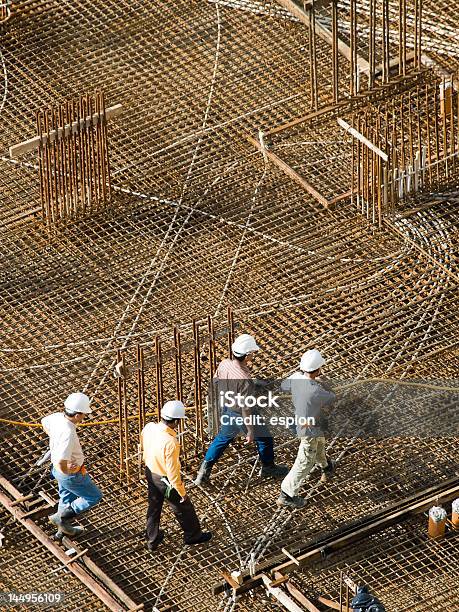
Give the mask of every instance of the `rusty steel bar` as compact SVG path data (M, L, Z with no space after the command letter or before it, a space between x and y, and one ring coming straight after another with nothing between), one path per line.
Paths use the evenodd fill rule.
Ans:
M173 332L174 346L175 349L174 354L175 378L176 396L182 402L184 398L183 389L182 356L182 354L180 331L178 327L174 326ZM181 437L181 453L186 463L187 457L186 442L184 434ZM183 434L185 426L182 420L179 420L179 434Z
M449 112L450 136L450 146L451 164L453 173L455 172L456 166L456 160L454 156L455 151L456 147L455 144L456 140L455 133L455 121L454 110L455 112L454 103L454 94L455 96L453 89L453 75L451 75L450 81L451 85L450 90L450 102L449 106L450 114Z
M76 563L68 563L69 558L62 549L54 542L48 536L44 531L29 518L24 518L25 513L16 506L11 508L11 503L7 496L2 492L0 492L0 502L5 509L17 520L44 546L72 573L89 589L111 610L115 612L123 611L123 608L117 600L105 589L80 565ZM0 484L6 479L0 476Z
M202 388L201 373L200 350L200 340L199 323L195 320L193 320L193 331L194 353L194 394L196 418L196 442L203 442L204 440L203 420L202 403Z
M156 392L157 414L157 418L159 422L160 416L160 411L164 401L163 377L162 368L162 359L161 340L159 336L156 336L155 341L155 350L156 362L155 366L156 374Z
M356 0L350 0L350 95L354 96L356 92L355 85L355 52L356 40L355 36L356 16L356 12L355 8L356 4Z
M447 157L448 155L448 149L447 126L447 105L446 94L447 96L446 87L446 79L447 78L443 77L442 84L443 100L443 104L440 104L442 127L442 135L443 153L443 157L447 159L445 159L445 171L446 177L448 177L449 171L449 165ZM439 158L436 159L439 161Z
M310 105L312 109L316 109L315 91L315 87L314 83L315 79L315 73L314 36L314 13L315 15L314 7L313 3L308 6L308 13L309 19L308 23L309 53L310 79Z
M145 393L145 379L144 364L143 349L138 343L136 348L137 358L137 379L138 401L138 428L139 436L144 427L146 423L146 418L145 414L146 410L145 406L146 402Z
M438 121L439 109L438 90L436 86L434 89L434 117L435 139L435 152L437 162L440 158L440 149L439 126ZM439 172L440 172L439 164L436 164L436 169L437 181L440 181L440 176Z
M276 555L261 562L251 574L247 569L242 572L242 582L233 591L234 595L240 595L262 584L261 573L274 572L287 574L318 561L323 557L324 549L329 554L347 547L395 524L401 523L414 515L421 514L433 504L444 503L453 499L459 494L459 477L455 476L423 491L414 494L361 519L361 520L333 533L326 533L324 537L312 542L298 543L294 562L290 557L287 561L285 553ZM229 590L228 581L213 584L212 590L215 595Z
M42 213L43 220L47 219L46 218L46 198L44 189L44 185L43 152L43 144L41 138L42 133L40 117L40 113L36 111L36 126L37 134L40 138L40 142L39 146L37 150L38 154L39 173L40 183L40 193Z
M123 421L123 381L124 373L123 371L117 380L118 386L118 422L119 444L119 451L120 479L124 471L124 459L125 455L124 448ZM119 349L117 352L117 358L118 364L122 362L121 352Z
M374 85L375 63L375 23L376 19L375 10L376 4L375 0L370 0L369 5L369 66L368 83L369 89L372 89Z
M123 384L123 400L122 409L123 407L122 416L123 425L124 441L124 451L125 455L124 459L125 475L127 483L130 477L129 443L129 418L127 396L127 382L125 374L126 368L125 353L123 352L121 356L123 376L122 378Z
M102 144L102 157L104 161L102 165L103 173L106 183L106 201L110 201L111 197L111 187L110 164L108 144L107 123L105 100L104 92L100 92L101 124L101 130L102 136L101 140Z
M339 99L339 72L338 37L338 9L337 0L332 0L332 61L333 83L333 102L337 103Z
M60 222L93 213L106 204L107 196L110 192L110 183L105 109L102 95L91 96L87 94L80 97L77 103L68 101L61 105L36 114L37 137L11 148L11 150L27 150L36 148L38 143L40 190L42 201L42 215L44 224L49 228Z

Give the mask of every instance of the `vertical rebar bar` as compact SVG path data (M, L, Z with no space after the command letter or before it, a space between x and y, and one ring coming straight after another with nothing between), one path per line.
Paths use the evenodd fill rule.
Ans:
M355 4L356 0L350 0L350 95L353 96L355 95L355 78L354 55L354 49L356 42L354 35L354 29L356 17Z
M339 99L339 67L338 44L338 9L337 0L332 0L332 48L333 82L333 102L337 103Z
M435 145L436 163L436 168L437 182L440 178L440 170L439 165L440 157L439 126L438 122L439 108L438 91L437 87L434 87L434 117L435 139Z
M45 183L44 179L43 156L43 152L42 131L40 117L40 113L36 111L36 123L37 135L39 138L38 154L39 170L40 189L40 193L42 212L42 216L43 220L46 224L48 223L46 211L46 206Z
M454 75L451 75L450 80L450 102L449 106L450 114L449 120L450 126L450 144L451 164L452 170L454 174L456 166L455 151L455 144L456 140L455 133L455 119L454 115L455 109L453 87L453 83Z
M122 352L121 358L122 362L123 382L123 410L124 432L124 446L125 456L124 461L126 481L129 484L130 474L129 446L129 417L128 412L127 391L126 368L125 354Z
M145 392L145 377L144 366L143 349L138 343L136 348L137 362L137 376L138 398L138 432L140 437L141 432L145 426L146 422L146 411L145 407L146 403Z
M183 401L183 384L182 361L181 338L179 328L175 325L173 330L174 346L174 358L175 374L176 396L178 400ZM181 453L186 464L187 455L185 436L181 434ZM184 430L184 423L180 419L178 433L183 434Z
M156 392L157 414L157 419L160 420L160 414L161 408L163 404L163 380L162 363L162 359L161 340L159 336L156 336L155 341L155 363L156 385Z
M422 67L422 16L423 0L418 0L419 13L418 18L418 36L419 36L417 48L418 54L415 60L417 63L417 67L420 71Z
M123 380L122 376L125 375L121 372L117 380L118 384L118 422L119 444L119 466L120 477L121 479L124 471L124 445L123 422ZM121 352L118 348L117 353L117 360L118 364L122 363Z
M107 129L107 122L106 115L105 100L104 93L100 92L101 120L101 125L102 137L101 141L103 146L103 151L102 158L104 162L102 166L104 175L104 179L106 180L107 189L106 190L106 199L108 202L111 198L111 185L110 166Z
M233 310L230 304L227 307L227 312L228 334L228 352L229 358L232 358L232 345L234 341L234 319Z
M200 350L200 340L199 323L195 320L193 320L193 332L194 354L194 395L196 419L196 428L195 432L196 436L196 442L203 442L204 437L203 426L202 401L202 388L201 373Z

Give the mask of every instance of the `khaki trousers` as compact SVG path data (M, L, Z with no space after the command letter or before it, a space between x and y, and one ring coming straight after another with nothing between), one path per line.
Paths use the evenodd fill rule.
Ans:
M304 480L308 475L316 463L323 468L327 467L327 459L325 451L326 442L325 437L302 437L301 441L296 459L290 471L281 483L281 490L291 497L297 496Z

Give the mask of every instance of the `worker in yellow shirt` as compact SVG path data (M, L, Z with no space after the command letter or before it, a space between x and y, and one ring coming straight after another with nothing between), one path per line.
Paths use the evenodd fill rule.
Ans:
M209 532L203 532L193 504L187 495L181 477L181 469L179 457L180 451L180 445L176 437L176 430L181 419L185 419L185 406L180 400L173 400L165 403L161 410L161 421L157 423L148 423L141 432L141 444L146 470L146 477L148 485L148 501L146 535L147 545L150 551L154 551L164 539L164 531L159 529L162 507L165 499L169 504L184 532L184 542L189 545L202 543L210 540L213 535Z

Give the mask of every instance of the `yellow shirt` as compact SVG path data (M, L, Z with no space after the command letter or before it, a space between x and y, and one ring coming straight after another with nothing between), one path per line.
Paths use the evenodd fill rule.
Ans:
M141 432L141 445L143 452L143 458L146 465L152 473L162 476L166 476L171 486L177 490L181 497L185 497L186 493L181 477L181 469L179 457L180 451L180 445L176 437L176 432L161 421L160 423L148 423Z

